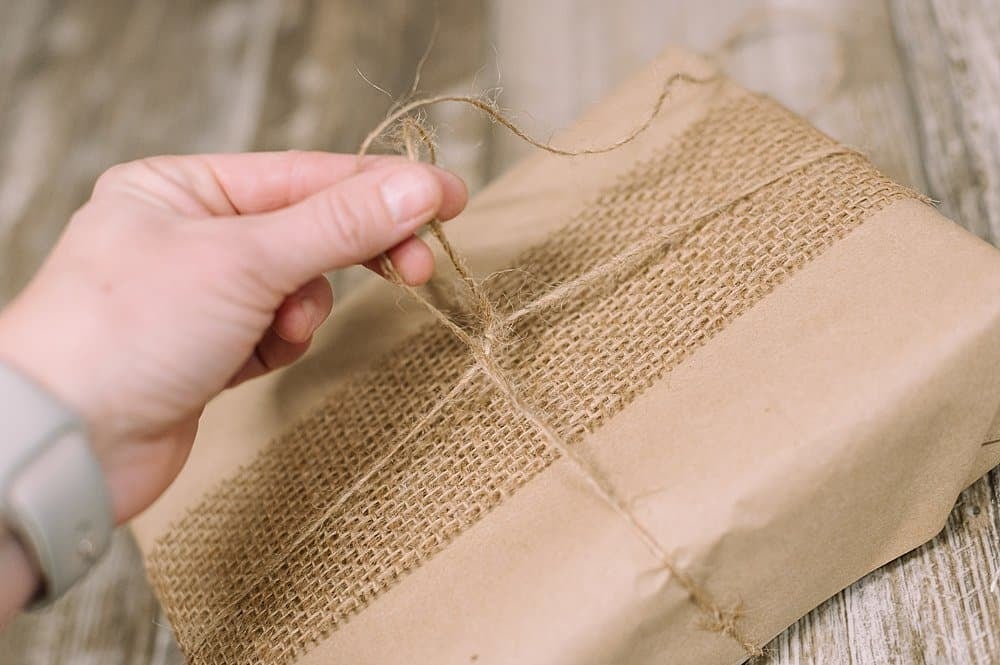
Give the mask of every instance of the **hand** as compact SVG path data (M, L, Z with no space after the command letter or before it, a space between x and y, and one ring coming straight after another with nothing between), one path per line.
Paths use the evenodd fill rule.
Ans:
M97 181L92 197L72 218L62 238L30 285L0 316L0 357L46 386L87 421L111 491L117 522L123 522L150 504L177 475L190 450L204 404L223 389L293 362L306 351L313 333L332 310L332 294L323 272L371 260L386 250L400 275L412 285L428 280L434 266L430 249L412 234L432 218L450 219L464 207L467 196L463 182L446 171L389 157L365 159L359 167L355 156L293 152L210 156L156 157L113 167Z

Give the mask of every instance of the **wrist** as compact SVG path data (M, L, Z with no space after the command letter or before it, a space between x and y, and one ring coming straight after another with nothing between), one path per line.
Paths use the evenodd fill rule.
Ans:
M136 390L122 389L123 379L133 369L121 361L130 354L123 351L115 358L116 345L109 338L110 316L102 315L84 291L76 301L64 292L73 288L58 288L35 282L0 313L0 368L6 366L33 382L72 413L85 426L88 443L101 469L111 500L115 524L121 524L151 502L162 488L145 468L158 450L166 450L167 446L144 446L135 444L159 439L160 431L144 425L150 418L135 418L135 404L153 403L136 400ZM46 316L49 310L60 314Z
M6 613L21 606L42 579L44 594L37 599L42 603L50 603L84 575L106 548L112 529L112 503L104 472L90 443L85 426L66 404L51 394L37 378L3 362L0 366L0 393L7 411L0 425L0 519L4 523L2 553L5 576L15 581L15 588L2 593L0 612Z
M83 347L83 340L94 337L80 328L81 323L74 323L73 329L51 324L43 314L32 314L30 300L23 294L0 313L0 361L17 370L40 385L54 397L74 411L93 430L99 418L94 397L98 386L91 385L89 391L85 384L88 380L85 359L93 355L93 348L89 355Z

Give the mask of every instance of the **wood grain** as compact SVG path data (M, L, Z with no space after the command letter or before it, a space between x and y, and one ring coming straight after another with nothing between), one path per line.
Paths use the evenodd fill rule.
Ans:
M14 60L0 104L0 240L6 248L0 299L9 298L26 280L65 221L87 197L95 176L112 164L155 153L246 150L262 95L259 72L266 64L275 27L273 3L259 1L243 10L229 3L191 0L166 4L151 0L135 2L108 0L97 4L49 2L33 36ZM10 9L34 3L5 3L0 12L27 10ZM11 25L9 18L0 15L3 25Z
M431 31L434 13L405 0L340 1L202 0L80 3L16 0L0 6L0 302L22 285L101 170L112 163L158 152L299 148L352 150L391 99L361 79L358 71L394 96L404 92ZM473 92L502 87L501 105L537 136L547 137L670 42L713 53L734 77L803 113L831 135L868 152L883 171L938 198L944 211L981 237L1000 240L1000 9L993 0L713 0L657 2L653 0L501 0L439 2L442 30L421 88L436 92ZM962 494L942 533L931 542L872 573L820 606L771 642L764 663L789 663L1000 663L1000 473L995 471ZM0 637L0 660L18 663L151 663L173 665L182 662L141 573L138 554L124 531L95 575L47 614L24 617ZM441 131L441 158L478 187L528 151L480 117L452 106L430 112Z
M50 608L38 613L22 615L0 636L0 662L16 665L182 665L183 660L158 603L146 580L137 546L127 530L119 530L115 535L109 552L85 580Z
M926 176L930 195L939 200L944 211L975 233L994 242L1000 241L1000 124L997 120L1000 106L1000 10L994 0L894 0L891 4L898 45L907 60L906 77L915 107L919 128L918 143L921 148L921 166Z

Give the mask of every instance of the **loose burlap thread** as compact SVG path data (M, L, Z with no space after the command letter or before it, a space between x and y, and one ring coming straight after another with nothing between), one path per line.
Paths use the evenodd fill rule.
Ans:
M712 163L709 171L699 172L696 165L669 166L672 158L666 157L666 166L643 164L637 167L638 176L631 176L598 196L584 220L590 224L587 237L567 247L566 240L554 239L556 245L545 261L529 256L516 264L528 266L523 273L544 272L543 265L555 257L560 267L577 266L554 288L525 294L527 304L502 313L493 303L504 292L524 291L525 285L508 275L506 288L495 289L492 299L486 292L490 285L480 286L443 235L445 250L463 281L472 291L473 320L479 322L470 329L459 324L424 298L424 303L460 342L460 348L450 345L434 335L423 333L413 340L394 362L404 362L404 372L418 371L402 357L411 350L419 365L426 357L451 357L462 347L471 353L476 362L460 371L454 363L455 379L431 379L433 385L451 385L449 389L425 402L418 417L397 435L385 431L385 439L397 442L347 465L346 472L334 486L346 488L338 492L334 500L300 507L281 498L280 487L269 487L266 494L275 496L290 513L301 514L308 524L306 529L297 528L289 537L271 548L271 555L255 559L253 570L235 562L259 549L256 543L224 543L223 547L233 550L224 557L217 553L197 563L208 564L209 572L200 574L181 560L186 549L198 551L196 540L199 535L214 539L216 546L220 537L232 539L234 530L225 523L234 520L233 527L243 518L235 513L251 509L247 502L259 493L261 485L268 486L275 473L285 473L281 454L271 452L234 484L205 503L174 529L150 556L151 571L184 646L194 661L209 660L207 653L216 654L211 660L222 662L244 662L239 655L246 650L231 642L229 625L248 619L269 635L268 646L258 645L276 661L284 661L306 645L334 628L337 623L362 607L391 581L359 586L371 591L331 592L339 599L337 608L328 605L328 617L318 627L302 625L305 617L296 611L289 612L288 603L304 602L293 595L282 601L272 598L278 612L255 610L252 603L268 594L282 596L274 585L287 584L298 575L330 580L330 562L310 570L308 563L322 561L324 549L316 544L323 542L324 528L340 531L346 527L335 527L344 511L352 511L353 503L372 493L372 482L384 492L390 469L405 469L397 458L400 452L419 443L421 437L431 437L427 428L440 432L438 421L455 417L449 410L470 413L474 408L463 395L484 388L478 383L481 376L515 408L510 417L526 420L531 429L516 428L508 434L529 442L540 438L543 447L554 448L554 452L531 452L542 464L532 463L515 474L516 482L497 497L474 499L481 506L472 513L481 516L482 511L502 500L503 493L513 491L557 456L564 456L582 472L592 490L629 524L640 539L685 590L706 619L708 626L738 641L749 654L759 652L759 647L745 636L738 623L738 608L722 606L688 575L674 564L666 551L635 517L625 499L571 444L619 408L641 388L645 372L657 377L730 319L762 296L792 270L800 266L818 251L857 224L873 210L909 193L874 174L861 158L810 129L761 99L747 99L713 114L694 134L695 144L675 146L680 152L693 148ZM566 368L549 360L540 362L540 355L524 354L524 358L511 357L510 347L518 343L518 337L510 331L518 326L526 339L529 331L546 329L537 322L542 312L553 310L563 319L584 317L619 305L619 299L632 292L649 301L648 290L652 284L658 298L665 285L668 290L684 291L677 275L662 274L659 281L646 279L663 271L653 260L671 252L681 252L676 258L682 264L701 265L708 277L738 270L715 287L723 292L741 291L740 299L727 302L722 298L723 307L710 314L715 306L677 309L671 304L666 311L676 320L691 320L691 334L683 338L671 337L683 353L666 350L667 355L645 358L636 363L639 376L633 394L600 384L594 389L600 394L616 395L615 399L597 409L597 415L581 413L581 407L548 392L544 381L524 369L534 361L555 375L566 375ZM351 527L352 539L341 544L349 551L356 546L359 565L367 559L369 569L379 570L384 560L391 571L406 571L441 547L473 518L461 518L456 531L432 531L443 534L437 541L417 546L416 550L402 550L395 561L382 555L374 557L369 545L360 544L368 537ZM777 219L790 207L797 215L785 229L775 223L774 238L768 225L765 245L746 254L740 242L734 245L718 233L740 232L719 222L728 218L749 219L746 212L738 210L742 202L758 208L758 216ZM649 193L663 194L664 178L675 184L689 181L698 183L693 197L691 187L678 186L678 198L670 198L670 217L685 220L684 224L665 224L661 230L650 233L649 220L662 216L646 202ZM758 144L747 150L735 143L724 126L734 118L750 118L750 126L743 120L736 137L756 141L753 131L776 132L761 159L768 167L760 178L747 180L745 174L753 171ZM343 432L324 410L325 415L301 426L307 432ZM595 221L606 222L608 214L616 214L623 232L611 238L603 237ZM190 606L198 601L199 593L192 593L192 580L210 581L204 609ZM751 288L738 284L743 264L755 251L766 259L753 261L755 268L745 275ZM423 142L418 126L406 124L411 152L415 152L414 143ZM795 205L777 209L768 207L776 191L784 204L789 197ZM392 522L393 503L383 498L378 504ZM703 231L714 226L708 235L720 242L717 249L705 243ZM735 167L718 167L713 160L735 157ZM480 452L501 460L508 451L498 444L498 452ZM469 434L467 427L454 422L457 438ZM391 534L376 526L372 531L383 541ZM694 255L684 248L694 240L701 248ZM276 622L290 622L278 631L284 638L275 640ZM224 509L222 522L212 516L217 509ZM351 586L359 573L349 573L345 575ZM361 445L374 443L366 436L359 436ZM355 408L347 399L341 406L349 411ZM377 400L364 406L368 408L384 406ZM787 190L791 185L805 205ZM809 228L808 219L818 220L815 228ZM712 133L721 133L721 140L712 141ZM236 571L215 566L216 560ZM640 331L635 336L645 341L647 334ZM399 511L406 503L395 506L402 516L409 510ZM262 534L261 527L253 527L251 533ZM404 460L408 465L420 458ZM423 552L414 558L412 551ZM389 579L399 579L396 572ZM610 245L613 249L602 255ZM703 261L715 256L708 264Z

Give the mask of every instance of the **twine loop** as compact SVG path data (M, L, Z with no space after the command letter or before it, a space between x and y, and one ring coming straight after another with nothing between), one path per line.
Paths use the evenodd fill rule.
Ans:
M741 601L729 609L722 607L689 574L682 570L633 511L629 502L594 463L567 442L535 407L526 401L514 383L497 362L495 352L516 320L571 298L581 289L604 279L644 265L676 241L679 233L676 229L654 235L619 255L606 265L593 269L576 279L558 286L547 294L503 318L480 283L475 279L462 255L454 248L437 219L429 227L467 291L468 309L481 331L478 335L471 333L417 290L405 283L385 253L379 257L379 266L386 278L419 302L468 349L476 362L458 385L477 372L487 376L518 413L541 433L546 443L568 460L597 497L624 521L658 562L679 583L702 616L701 624L708 630L726 635L738 643L748 656L757 657L763 653L759 644L748 636L738 623L743 611ZM676 73L668 79L646 121L623 138L607 146L568 151L531 138L484 100L470 97L444 96L409 102L393 112L368 135L358 153L359 159L364 156L375 139L399 122L399 149L412 161L419 161L422 145L431 163L436 162L436 149L430 133L412 112L420 108L447 101L466 103L482 111L532 145L556 155L580 155L610 152L634 140L649 128L660 112L673 87L681 81L703 84L716 80L718 76L700 79L684 73ZM722 211L716 210L695 220L697 226ZM386 457L391 457L400 447L395 447Z
M719 216L735 216L748 198L812 165L837 155L858 154L854 150L826 141L766 169L748 170L747 177L702 200L685 201L683 222L666 215L661 224L653 222L645 235L574 276L513 307L498 308L446 236L439 221L429 223L429 232L437 238L463 286L464 299L451 316L404 282L385 255L379 258L379 266L387 279L409 293L469 351L469 360L460 375L444 393L434 396L404 429L390 440L383 440L385 447L351 472L346 485L337 485L313 511L259 561L255 561L252 581L235 587L217 606L201 632L193 637L187 651L195 659L215 648L215 638L227 622L237 622L257 589L272 582L335 517L350 510L353 500L367 491L375 480L417 443L454 402L467 396L474 381L485 378L526 424L535 429L547 448L574 468L590 493L617 515L655 559L654 571L665 571L680 586L697 612L698 626L728 637L752 658L763 653L758 643L750 638L744 624L744 610L741 603L721 603L677 563L637 516L633 506L636 497L623 495L585 454L585 447L572 445L550 424L550 418L521 394L520 388L507 373L500 354L518 339L513 333L519 322L621 284L682 248ZM479 99L448 96L411 101L389 115L362 144L359 161L379 134L392 129L400 149L411 159L437 160L431 133L411 114L422 107L447 101L471 104L506 126L510 124L492 105ZM677 73L668 79L649 116L637 129L610 146L570 151L529 139L531 144L558 155L594 154L615 149L639 136L653 121L673 87L679 83L707 84L720 77L699 78Z

